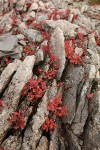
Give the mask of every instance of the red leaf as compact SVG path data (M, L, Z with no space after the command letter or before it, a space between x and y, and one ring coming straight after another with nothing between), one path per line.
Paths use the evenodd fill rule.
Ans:
M88 99L92 99L94 95L94 93L88 93L87 96Z
M0 100L0 111L2 111L2 110L5 106L5 105L4 101Z

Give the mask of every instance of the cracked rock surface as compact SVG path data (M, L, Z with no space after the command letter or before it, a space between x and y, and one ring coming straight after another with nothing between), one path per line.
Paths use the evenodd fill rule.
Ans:
M0 150L100 150L100 5L90 5L88 0L83 1L79 0L12 0L14 1L6 0L1 0L0 3Z

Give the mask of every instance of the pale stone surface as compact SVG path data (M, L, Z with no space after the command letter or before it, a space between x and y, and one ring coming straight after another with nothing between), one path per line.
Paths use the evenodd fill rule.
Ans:
M58 27L62 30L65 36L67 36L74 37L76 33L75 30L79 28L80 27L76 25L69 22L65 20L59 20L55 21L51 20L46 20L45 25L46 26L47 26L54 29Z
M7 119L12 112L16 110L19 102L19 100L21 96L21 92L23 88L28 81L32 76L32 70L34 66L35 60L35 56L27 56L21 65L18 69L16 73L13 77L11 82L10 83L3 96L3 99L5 103L6 107L5 107L0 115L0 142L1 142L10 126L10 125L7 121Z
M14 35L10 35L4 34L6 35L2 35L0 38L0 51L5 52L9 52L14 51L14 49L17 45L18 40L16 36Z
M8 65L2 73L0 77L0 95L6 87L10 81L12 77L17 70L20 65L21 65L21 61L16 59L13 63L8 64Z
M58 27L54 30L54 31L51 37L50 41L51 47L52 45L51 49L51 53L55 53L53 54L58 57L60 63L60 67L57 74L57 77L59 80L62 75L63 71L65 67L65 60L66 62L65 55L64 42L64 38L62 30Z
M28 38L29 42L36 42L41 43L43 40L43 38L39 31L32 29L26 29L24 32L25 36Z
M70 64L66 69L64 77L65 84L67 85L67 84L71 86L72 87L68 89L64 89L63 98L63 104L68 107L68 116L63 118L63 122L66 123L67 123L71 124L75 116L76 108L76 99L77 101L76 97L77 91L78 86L82 80L84 75L84 68L80 66L81 67L75 67L74 65Z

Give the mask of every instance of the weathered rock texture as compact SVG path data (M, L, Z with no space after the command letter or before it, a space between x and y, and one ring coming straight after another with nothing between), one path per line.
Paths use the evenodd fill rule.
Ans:
M100 5L93 6L90 6L87 1L75 0L14 0L0 0L0 76L0 150L100 150ZM15 113L21 118L24 112L24 122L23 128L14 129L15 124L22 126L23 121L17 118L16 122L10 124L7 119ZM58 93L62 99L62 103L56 113L58 105L53 103L51 107L52 112L48 106L48 103L53 102ZM64 105L67 110L66 115L62 116L63 112L59 113ZM43 126L45 121L49 117L48 125L44 126L47 130L44 130ZM51 118L57 126L53 126L53 123L49 124ZM19 110L23 112L19 116ZM29 82L30 81L31 86L28 86ZM58 97L57 101L61 102ZM39 99L35 97L39 95ZM53 128L52 132L49 131ZM26 88L24 92L23 88ZM59 114L59 117L56 115Z

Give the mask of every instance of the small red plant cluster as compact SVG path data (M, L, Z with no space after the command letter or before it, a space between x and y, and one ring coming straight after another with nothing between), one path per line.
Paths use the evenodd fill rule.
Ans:
M47 108L48 108L49 113L50 117L50 120L48 117L42 127L42 129L46 131L47 133L49 130L51 134L52 132L56 127L55 119L54 118L58 117L67 116L68 112L67 114L67 108L66 107L62 105L62 101L60 96L61 95L57 94L54 99L50 100L50 101Z
M55 121L52 119L46 118L45 122L42 126L42 129L46 131L46 132L50 131L51 134L52 132L56 127Z
M60 96L58 93L55 98L51 100L50 101L48 105L48 110L52 112L54 114L59 117L64 116L68 115L67 114L67 108L66 107L62 105L62 101Z
M29 47L25 47L25 51L26 55L33 55L34 53L34 51Z
M17 24L17 19L15 15L12 15L11 20L12 18L12 26L18 25Z
M95 93L89 93L86 95L89 100L93 98L94 94Z
M59 60L58 56L57 58L54 54L51 54L49 64L50 64L50 68L48 72L46 74L45 72L45 77L49 80L54 78L56 75L60 66Z
M2 111L5 106L5 105L4 101L0 100L0 111Z
M83 62L83 60L80 56L80 55L75 53L74 48L75 50L75 47L72 40L67 40L69 41L65 41L65 48L66 56L70 61L72 63L77 64L81 64L79 63Z
M96 43L99 47L100 45L100 34L96 39Z
M5 150L4 147L0 147L0 150Z
M68 9L65 11L63 11L63 12L56 9L57 10L55 10L50 14L48 16L49 21L50 19L57 20L59 19L58 17L59 15L60 19L66 19L68 18L70 11L70 9Z
M24 116L25 118L24 110L20 109L19 112L14 112L12 113L12 117L7 119L9 123L14 124L14 129L24 129L25 125L25 121Z
M37 29L40 30L42 30L43 26L43 21L41 21L37 23L33 23L32 26Z
M11 64L11 60L7 57L4 58L6 64L7 66L10 62Z
M30 100L30 101L39 99L40 98L41 98L46 90L46 85L44 81L42 80L44 79L33 80L35 79L30 79L26 85L23 89L22 91L22 95L26 95L27 94Z

